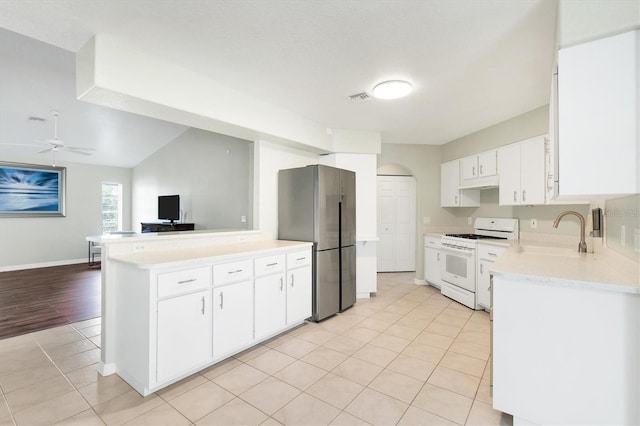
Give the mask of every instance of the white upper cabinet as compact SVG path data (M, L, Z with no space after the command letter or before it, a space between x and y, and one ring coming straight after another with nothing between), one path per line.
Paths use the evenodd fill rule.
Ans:
M563 49L558 52L558 119L557 159L558 199L564 199L621 195L640 192L639 101L639 71L640 29Z
M461 188L476 188L498 186L497 167L497 150L493 150L460 159L461 179Z
M545 204L545 136L541 136L503 147L498 150L499 184L499 205L530 205Z
M480 194L478 189L471 189L463 190L459 189L461 179L460 164L461 160L456 160L441 164L441 207L476 207L480 205Z

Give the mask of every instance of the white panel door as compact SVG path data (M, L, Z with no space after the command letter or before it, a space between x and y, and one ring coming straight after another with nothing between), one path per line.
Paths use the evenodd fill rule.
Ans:
M410 176L378 176L378 234L380 238L377 255L379 272L415 271L415 242L416 230L415 207L416 198L415 189L415 179Z

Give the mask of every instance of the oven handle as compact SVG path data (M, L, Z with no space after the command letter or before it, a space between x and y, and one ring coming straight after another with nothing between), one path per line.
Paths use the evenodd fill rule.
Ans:
M446 251L453 252L451 253L459 254L470 257L474 255L475 254L475 250L471 249L472 250L464 249L460 249L444 245L442 245L441 250Z

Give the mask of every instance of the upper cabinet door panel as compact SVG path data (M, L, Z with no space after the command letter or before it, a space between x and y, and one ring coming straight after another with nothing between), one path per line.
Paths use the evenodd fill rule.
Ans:
M478 156L470 156L472 157L467 157L460 160L461 174L463 180L475 179L475 178L479 177L478 162Z
M497 150L492 150L478 155L478 171L479 177L495 176L498 173L497 168Z

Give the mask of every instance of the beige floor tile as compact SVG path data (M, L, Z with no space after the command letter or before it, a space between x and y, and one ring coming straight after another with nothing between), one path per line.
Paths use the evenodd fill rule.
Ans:
M481 332L473 331L462 330L454 341L462 343L473 343L486 346L490 346L490 334Z
M91 406L95 406L121 395L131 391L133 388L116 374L106 376L97 375L97 381L85 386L77 389Z
M356 358L372 363L381 367L385 367L399 354L391 350L372 345L373 344L367 344L353 355Z
M375 319L382 321L388 322L388 323L392 324L399 320L405 314L401 314L392 312L384 311L385 310L378 312L375 317Z
M210 380L212 380L216 377L242 364L242 362L237 359L232 357L217 363L201 371L200 374Z
M253 367L246 364L242 364L212 379L212 381L216 383L225 389L236 395L240 394L267 378L269 376L261 371Z
M434 369L435 369L436 365L420 359L401 354L391 362L386 368L388 369L425 382L431 374Z
M349 356L356 352L358 350L365 345L365 342L340 335L329 341L323 345L326 348L331 349Z
M381 313L391 313L398 314L402 316L406 315L409 312L414 308L411 306L407 306L399 305L397 301L389 305L380 311L378 312Z
M327 371L315 366L299 360L293 363L273 375L279 379L301 390L305 390L306 389L322 377L327 373Z
M492 364L491 359L490 358L489 361L488 361L482 377L483 380L491 380Z
M444 367L439 364L429 378L427 383L438 386L442 388L450 390L473 399L475 396L480 382L480 378Z
M78 330L82 335L88 338L100 335L101 333L101 325L97 325L89 326Z
M345 409L346 412L364 420L374 425L385 425L396 424L408 407L408 404L381 393L367 388Z
M62 345L53 347L46 351L47 355L54 361L58 361L62 359L91 349L95 349L97 347L91 341L87 339L83 339Z
M509 426L513 424L513 418L509 415L493 409L491 406L476 400L473 404L467 420L466 425L476 425L481 426L500 425Z
M413 342L408 347L403 350L402 354L412 357L416 358L421 359L432 364L438 364L442 358L446 351L443 349L427 345L421 343Z
M234 357L242 362L246 362L270 350L270 347L263 345L258 345L241 352L235 355Z
M433 322L443 324L450 326L457 327L461 329L463 328L467 321L467 318L463 318L446 313L445 314L446 310L433 320Z
M394 323L396 325L411 328L417 330L418 333L422 331L432 320L432 318L426 319L423 317L419 317L412 315L412 311Z
M463 330L473 332L477 332L487 334L491 333L490 332L490 324L487 320L487 322L477 322L473 321L475 322L468 322L465 326Z
M492 398L491 394L490 381L482 379L480 383L475 399L478 401L485 403L492 406Z
M371 329L361 325L357 325L344 332L341 336L352 339L357 340L365 344L370 342L374 338L380 334L380 332Z
M199 374L194 374L156 392L156 394L166 401L170 401L176 398L184 393L197 387L209 381L203 376Z
M274 348L280 345L297 336L297 332L298 328L293 330L290 330L281 334L280 334L262 342L262 345L266 346L270 348Z
M490 353L490 347L473 343L465 343L455 342L450 346L449 351L469 356L487 361Z
M447 315L462 319L466 323L472 316L472 311L461 305L455 303L451 304L444 309L442 313L443 315Z
M285 426L283 425L272 417L270 417L260 424L262 426Z
M455 425L457 424L444 418L421 409L414 406L410 406L398 423L399 426L428 426Z
M195 423L199 426L202 425L258 425L266 420L268 416L254 407L239 398L235 398Z
M337 375L329 373L307 389L307 393L338 408L344 409L365 387Z
M312 351L316 349L318 345L296 337L293 337L280 344L276 346L270 346L274 349L278 351L294 358L298 359L302 357Z
M360 327L364 327L370 329L374 331L381 332L387 329L393 323L381 320L375 314L375 316L368 318L364 320L358 324Z
M303 357L302 360L303 361L316 366L325 370L330 371L345 360L347 357L347 355L341 353L324 347L321 347L316 350L311 352Z
M46 362L33 367L17 371L0 378L0 386L5 394L21 388L40 382L44 380L62 375L55 365L50 362Z
M275 373L295 361L296 359L274 349L269 349L269 350L245 362L249 365L271 375Z
M435 320L429 324L425 329L425 331L428 331L446 336L455 338L460 332L461 328L453 325L445 324L441 322L436 322Z
M459 424L464 424L471 407L473 400L457 393L428 384L425 384L412 403L412 405L442 417Z
M40 332L34 333L34 338L43 349L48 350L56 346L62 345L76 341L85 339L85 336L84 336L71 326L66 326L60 327L54 329L44 330Z
M232 393L226 390L214 383L208 381L194 388L169 401L170 404L175 408L184 416L194 422L216 409L220 407L235 397Z
M333 373L361 385L366 386L383 370L383 367L371 363L354 357L350 357L332 370Z
M300 334L297 337L317 345L322 345L335 337L339 334L316 327L310 330Z
M125 423L125 425L134 425L165 426L189 426L192 422L177 411L177 410L167 403L164 403Z
M452 352L446 352L439 365L461 372L478 377L482 377L487 362L483 360Z
M74 390L73 386L68 382L64 376L60 375L19 389L5 394L6 400L12 412L15 413L70 392Z
M97 317L95 318L86 320L78 322L71 324L72 327L78 330L92 326L101 324L101 317Z
M102 346L101 339L101 335L96 335L98 336L93 336L88 339L95 345L95 346L100 348Z
M368 388L373 389L399 400L408 403L410 403L423 386L424 382L416 379L396 372L391 370L385 369L369 384Z
M62 372L69 372L95 363L100 361L100 349L94 347L94 348L86 351L69 356L63 359L56 362L56 364Z
M284 425L327 425L340 414L340 410L306 393L303 393L273 415L272 417Z
M444 349L448 349L453 342L454 342L454 338L428 331L423 331L413 340L416 342L421 343L440 348Z
M375 346L391 350L398 353L405 349L412 341L399 337L393 335L387 334L391 327L372 340L369 344Z
M386 330L385 329L385 333L391 335L401 338L409 340L413 340L419 333L420 335L420 330L415 328L409 327L395 323Z
M51 364L51 361L37 344L33 342L28 342L26 343L7 348L1 355L2 362L0 362L0 377L4 377L11 374L36 367L45 366L43 365Z
M300 394L301 390L294 387L274 377L270 377L240 395L240 398L267 414L271 415L287 404Z
M92 383L96 383L101 376L98 372L99 363L95 363L67 373L65 375L74 386L79 389Z
M106 424L111 425L119 425L136 418L161 405L165 402L154 394L144 397L137 392L133 390L109 400L94 407L95 411Z
M4 353L11 348L18 346L31 345L37 346L32 333L22 335L3 339L0 339L0 357Z
M72 391L55 398L47 400L31 407L14 414L15 420L17 425L27 425L31 426L44 425L51 425L68 418L88 409L90 407L77 391Z
M67 418L55 424L55 426L101 426L105 424L95 412L91 409L87 409L73 416Z
M366 426L371 424L367 422L343 411L329 424L335 426Z
M14 424L10 410L4 396L0 391L0 425L12 425Z

